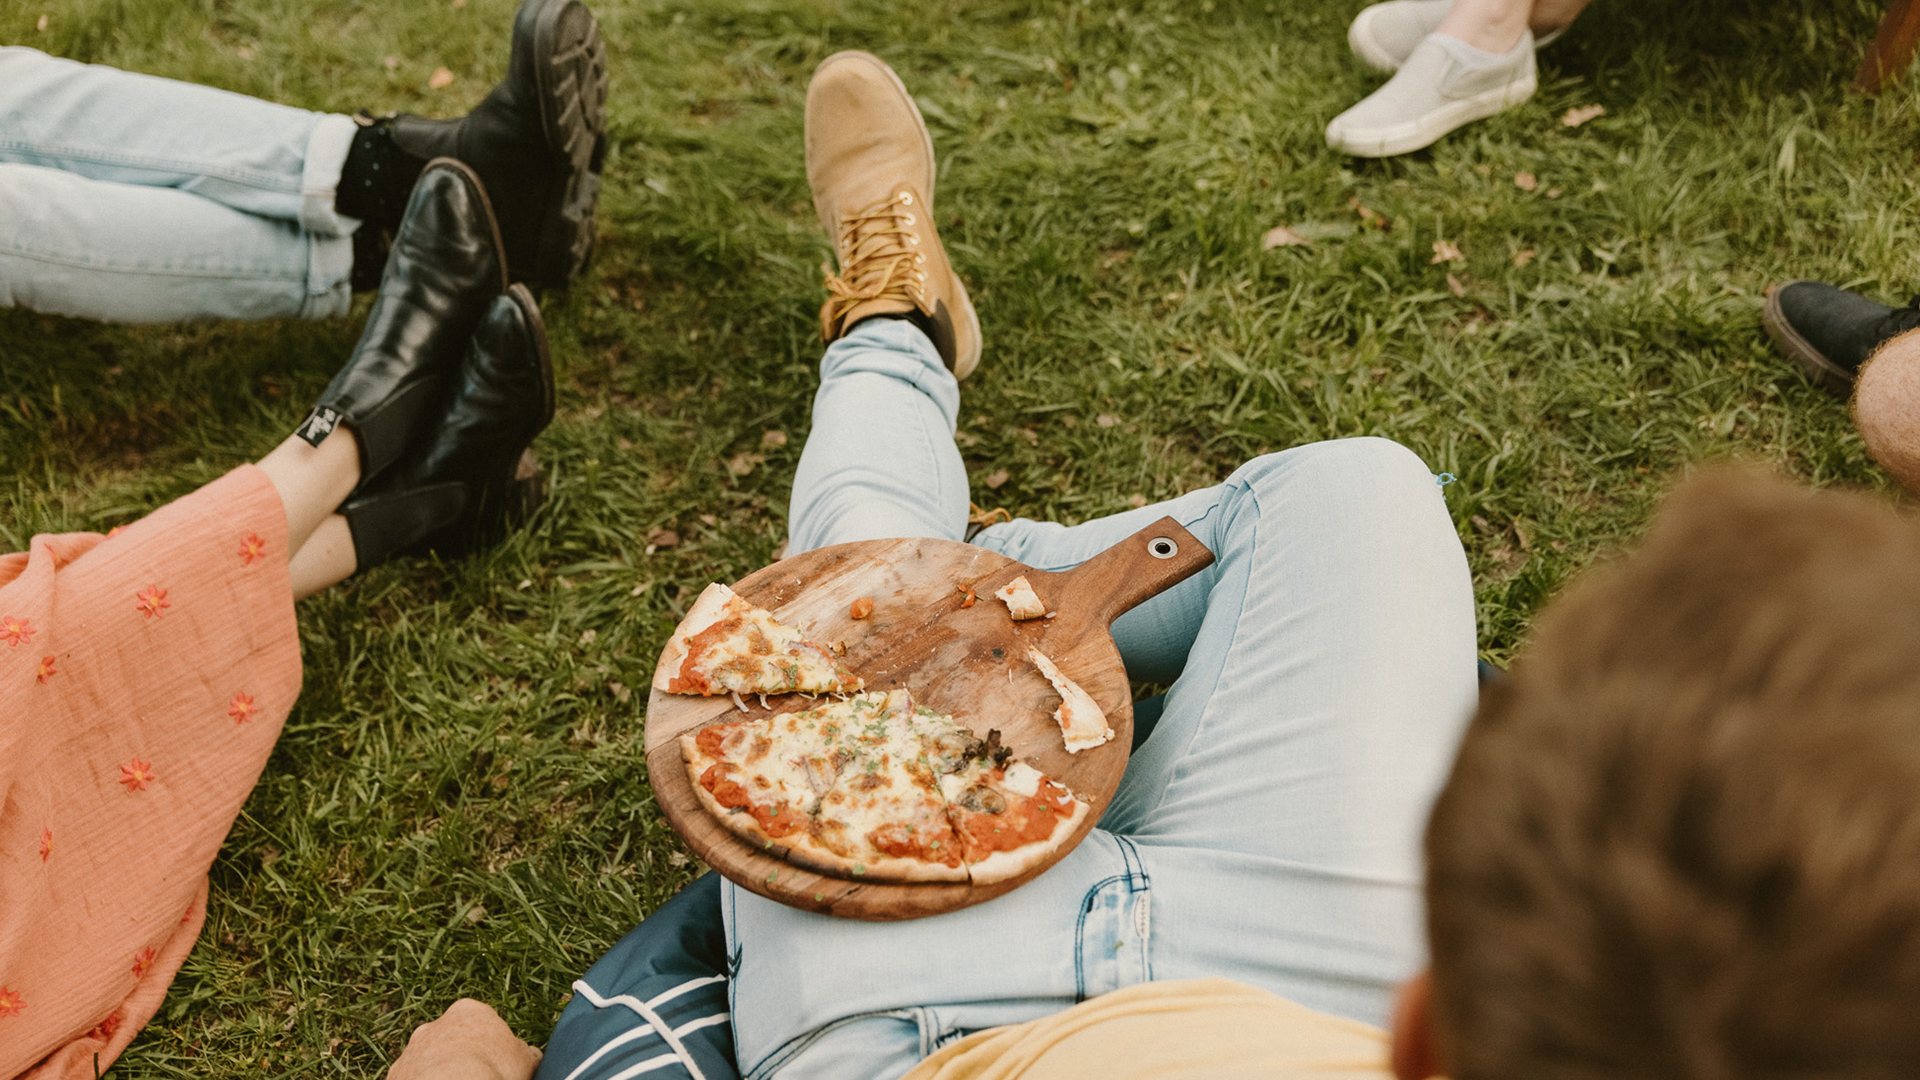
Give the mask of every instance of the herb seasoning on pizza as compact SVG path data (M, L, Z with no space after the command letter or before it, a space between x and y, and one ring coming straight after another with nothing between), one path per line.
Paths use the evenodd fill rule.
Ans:
M1004 880L1045 862L1074 834L1090 806L1001 747L997 730L983 741L950 717L916 706L907 690L862 694L803 712L720 723L681 737L683 756L697 796L724 826L756 846L813 870L845 878L897 882L990 882Z
M825 650L805 639L799 630L780 623L768 611L743 599L722 583L709 584L677 628L664 649L652 685L663 692L709 696L747 694L799 693L846 693L862 689L865 684Z

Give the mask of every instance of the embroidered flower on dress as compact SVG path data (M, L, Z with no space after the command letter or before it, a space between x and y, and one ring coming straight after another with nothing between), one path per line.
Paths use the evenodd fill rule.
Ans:
M155 585L151 585L144 591L137 594L137 611L148 617L162 617L165 611L171 606L167 599L167 590Z
M121 766L123 775L118 781L127 787L129 793L145 790L150 782L157 778L151 770L151 763L135 757L130 763Z
M88 1037L101 1040L110 1040L121 1026L123 1018L122 1013L116 1010L88 1032Z
M243 724L250 720L255 709L254 698L242 692L236 692L230 704L228 715L233 718L236 724Z
M133 959L132 972L136 978L142 978L152 969L156 956L156 950L150 946L142 949Z
M0 985L0 1019L16 1016L25 1010L24 997L18 992Z
M49 681L52 676L59 673L55 665L57 657L49 655L42 658L38 666L37 681L43 684Z
M49 858L52 848L52 834L50 828L43 828L40 842L39 853L44 863Z
M256 533L250 533L242 538L239 553L244 565L249 566L262 557L267 543Z
M0 618L0 640L5 640L9 645L16 646L27 643L37 631L28 620L12 617Z

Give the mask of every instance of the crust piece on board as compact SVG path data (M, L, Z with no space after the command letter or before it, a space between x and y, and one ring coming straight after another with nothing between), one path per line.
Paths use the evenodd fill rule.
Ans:
M1061 672L1057 665L1037 649L1029 646L1029 656L1036 666L1049 680L1063 699L1054 716L1061 729L1066 749L1073 754L1111 741L1115 734L1101 709L1085 691Z
M861 690L865 684L819 646L807 640L797 629L778 622L770 612L738 596L726 584L712 583L700 595L665 645L651 684L662 693L689 693L707 695L801 692L842 693ZM707 650L693 657L695 672L687 672L689 656L697 650ZM709 630L718 635L715 641L702 643ZM686 677L692 685L678 683ZM724 644L732 649L710 647Z
M1045 605L1026 577L1022 575L1014 578L1001 588L994 591L994 595L1006 604L1013 620L1020 621L1041 618L1047 614Z

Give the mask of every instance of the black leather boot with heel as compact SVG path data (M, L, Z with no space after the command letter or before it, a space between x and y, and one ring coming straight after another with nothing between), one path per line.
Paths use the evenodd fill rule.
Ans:
M522 285L515 285L489 306L453 379L438 422L423 433L396 468L341 506L353 537L358 569L363 570L397 555L433 553L456 558L497 542L510 526L527 518L543 499L543 479L527 448L555 412L553 375L544 326L532 294Z
M442 159L431 162L419 175L393 243L378 293L362 335L347 363L334 377L296 433L315 446L340 424L351 425L359 438L363 490L400 457L430 410L441 403L448 378L458 366L489 303L506 288L506 270L500 235L484 186L473 170L460 162Z

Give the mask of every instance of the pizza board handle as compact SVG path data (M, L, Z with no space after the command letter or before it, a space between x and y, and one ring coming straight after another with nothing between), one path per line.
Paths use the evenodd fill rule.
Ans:
M1120 615L1205 568L1216 560L1213 553L1169 515L1074 567L1061 572L1034 571L1028 575L1036 590L1052 604L1052 597L1060 597L1061 616L1104 630Z

